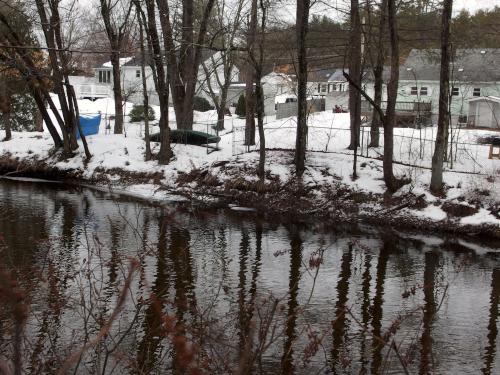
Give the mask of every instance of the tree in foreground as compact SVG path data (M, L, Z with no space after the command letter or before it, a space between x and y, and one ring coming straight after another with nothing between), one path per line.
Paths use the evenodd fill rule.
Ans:
M132 2L128 0L117 1L115 0L100 0L100 9L111 51L110 55L113 77L113 90L115 106L115 113L114 134L123 134L123 99L121 81L120 53L130 26L130 21L132 9Z
M450 77L449 66L451 59L450 32L450 28L452 12L452 0L445 0L443 5L441 29L441 61L440 80L439 103L438 126L432 163L432 170L430 188L431 192L435 194L441 194L443 186L443 168L446 144L448 133L450 115L449 110L449 101L450 96L449 83Z
M296 16L297 22L296 28L297 54L298 59L297 78L297 89L298 105L295 161L296 173L298 177L301 177L305 169L305 160L307 136L308 131L307 126L307 75L308 73L306 41L308 30L309 19L310 0L297 0Z

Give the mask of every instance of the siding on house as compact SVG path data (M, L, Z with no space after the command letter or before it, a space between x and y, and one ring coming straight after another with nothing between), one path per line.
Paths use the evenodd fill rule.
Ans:
M142 91L141 62L141 58L139 56L121 59L121 83L124 96L130 101L134 103L142 103L143 97ZM217 81L224 82L224 69L222 65L222 61L221 52L205 55L204 63L210 73L210 82L215 93L219 92ZM111 63L106 63L100 67L95 69L95 81L99 83L111 86L111 88L113 84ZM212 101L208 88L207 76L201 65L198 72L198 79L196 95L204 97L208 100ZM159 101L155 88L152 70L149 66L149 62L146 62L145 71L148 90L151 104L158 105ZM231 81L234 82L238 80L239 74L238 68L234 66ZM172 104L172 99L169 95L169 103Z
M468 115L469 110L469 99L486 96L500 96L500 49L461 49L456 51L451 66L451 77L450 88L452 95L450 109L453 123L457 122L459 117ZM398 101L431 101L433 120L437 120L438 110L440 63L440 50L412 50L400 71L400 85L398 95Z

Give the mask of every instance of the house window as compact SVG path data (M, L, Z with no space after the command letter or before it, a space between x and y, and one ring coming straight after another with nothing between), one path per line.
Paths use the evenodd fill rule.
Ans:
M136 70L136 78L140 78L141 76L141 71L140 70Z
M413 95L418 95L418 89L415 85L415 87L411 87L411 91L410 94Z
M321 85L321 91L322 93L326 93L327 91L327 86L328 85L325 84Z
M458 123L461 124L467 124L467 115L459 115L458 119Z
M452 96L459 96L459 88L457 87L452 87Z
M479 88L474 88L473 91L473 95L474 97L478 97L481 96L481 89Z
M332 91L337 91L337 85L335 84L333 84L332 89Z
M428 88L426 87L421 87L420 90L420 95L423 96L427 96L428 94Z
M98 79L99 83L110 83L111 81L111 73L108 69L108 71L99 70L98 75Z

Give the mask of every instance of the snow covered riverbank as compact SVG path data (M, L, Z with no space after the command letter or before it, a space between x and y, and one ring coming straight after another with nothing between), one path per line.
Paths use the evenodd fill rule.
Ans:
M261 210L281 214L327 218L333 221L350 221L365 220L395 225L423 226L432 229L458 231L468 233L477 232L500 233L500 160L489 160L487 146L477 145L476 139L492 133L478 130L460 130L455 133L454 155L445 172L446 196L439 198L428 193L434 129L396 129L395 147L396 175L410 177L412 182L392 196L387 196L382 178L381 148L368 149L364 137L358 164L358 179L352 180L352 152L346 149L349 142L349 114L321 113L310 115L309 126L307 169L302 181L297 181L294 174L292 149L295 141L295 118L277 120L273 117L266 118L267 176L265 184L258 183L255 174L258 154L242 144L244 119L227 118L225 131L221 132L220 150L208 154L206 148L179 144L173 145L174 159L168 166L161 166L155 161L144 162L143 128L141 124L126 124L126 135L105 134L102 123L100 134L88 137L89 146L93 156L89 162L84 161L83 149L73 158L65 161L51 152L52 142L48 133L14 133L12 141L0 143L0 170L11 175L36 175L72 178L86 183L114 189L150 200L162 201L179 195L210 204L215 200L255 207ZM108 100L80 101L82 113L95 113L99 110L105 115L111 115L113 106ZM215 112L196 113L197 129L206 131L216 118ZM158 145L153 143L153 152L157 151Z

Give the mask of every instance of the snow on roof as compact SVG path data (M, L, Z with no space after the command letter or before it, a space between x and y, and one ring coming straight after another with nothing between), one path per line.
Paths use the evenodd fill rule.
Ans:
M124 65L128 62L134 58L135 57L124 57L119 59L119 63L120 67ZM112 67L111 61L110 61L103 63L101 67L110 68Z

